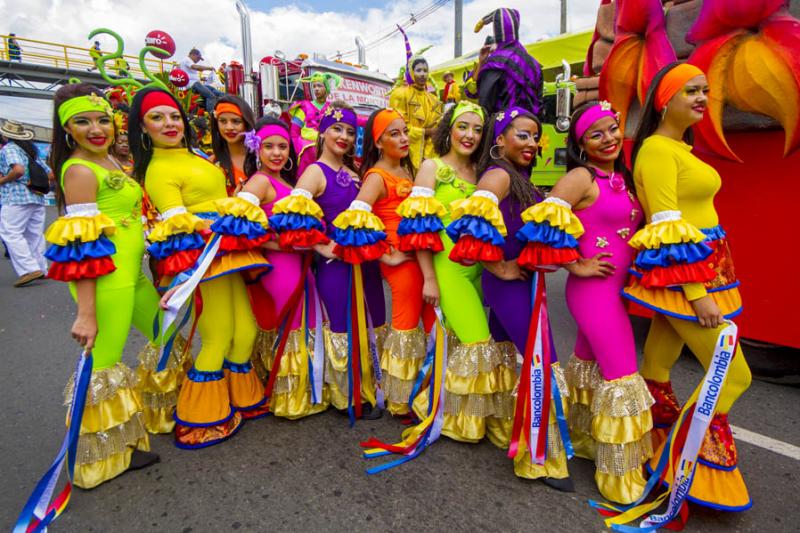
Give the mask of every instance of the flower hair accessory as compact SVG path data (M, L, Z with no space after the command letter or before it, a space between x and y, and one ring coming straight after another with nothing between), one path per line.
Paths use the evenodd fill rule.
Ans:
M279 136L283 138L288 142L290 139L286 128L276 124L268 124L260 128L257 133L255 130L248 131L245 135L244 143L246 148L253 153L257 153L260 151L262 143L268 138L272 136Z
M244 144L247 150L253 153L257 153L260 149L262 140L257 134L254 129L245 133Z

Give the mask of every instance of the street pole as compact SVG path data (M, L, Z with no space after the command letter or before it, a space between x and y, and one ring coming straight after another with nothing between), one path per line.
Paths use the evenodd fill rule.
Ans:
M560 33L563 34L567 32L567 0L560 0Z
M463 0L454 0L455 10L455 17L454 52L454 57L460 57L462 54L462 33L463 11Z
M260 109L260 103L256 102L256 94L253 69L252 44L249 10L242 0L236 0L235 6L240 16L240 20L243 56L244 78L240 96L255 110Z

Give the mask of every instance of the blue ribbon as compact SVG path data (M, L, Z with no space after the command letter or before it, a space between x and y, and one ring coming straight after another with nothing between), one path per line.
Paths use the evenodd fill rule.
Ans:
M58 453L50 467L39 481L25 504L14 528L14 533L25 533L36 518L40 521L33 531L37 532L44 531L50 523L54 521L60 511L56 508L48 508L53 492L60 476L62 466L66 458L68 481L68 489L71 484L74 473L75 461L82 419L89 385L92 372L93 360L90 352L86 355L82 352L77 363L74 379L74 390L69 415L69 426ZM46 510L46 514L40 517L36 514Z

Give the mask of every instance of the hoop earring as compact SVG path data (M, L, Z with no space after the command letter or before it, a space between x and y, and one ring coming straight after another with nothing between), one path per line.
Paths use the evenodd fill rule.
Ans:
M503 148L496 144L493 144L489 151L489 154L492 159L502 159L504 156L504 154L499 152L501 152ZM495 155L494 150L497 149L498 151L498 155Z
M288 169L285 164L282 170L291 171L294 167L294 163L292 159L290 157L287 161L288 165L289 163Z
M587 161L587 157L583 149L581 149L579 154L579 158L582 162L586 162Z
M661 112L661 121L664 121L667 111L667 105L665 105Z
M450 136L449 135L446 139L445 144L446 152L449 152L451 149L452 145Z
M262 163L259 157L257 157L256 162L256 166L259 171L262 167Z
M140 139L142 146L145 150L145 151L149 151L152 147L152 140L149 135L145 134L147 133L142 132L140 135Z
M76 146L76 144L74 140L69 134L65 132L65 143L68 149L73 150Z

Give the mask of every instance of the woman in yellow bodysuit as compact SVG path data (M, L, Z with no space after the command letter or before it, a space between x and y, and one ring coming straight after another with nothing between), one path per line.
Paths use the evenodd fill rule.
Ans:
M629 241L639 252L635 260L630 283L623 291L624 296L656 312L646 341L641 371L656 402L653 408L654 425L667 429L677 420L680 407L670 385L670 373L685 343L707 370L710 363L718 335L724 327L723 321L734 317L741 312L741 299L725 232L720 225L713 201L722 181L716 170L692 154L690 127L702 119L708 102L708 84L704 73L691 64L666 66L656 77L651 85L635 137L632 158L636 187L648 224ZM737 452L728 421L728 411L750 384L751 374L741 349L737 348L714 415L701 447L696 473L687 499L718 510L736 511L749 509L751 502L737 464ZM665 434L654 431L655 440L662 440ZM660 455L658 451L651 462L654 467Z
M161 219L150 235L150 253L158 260L157 269L163 287L169 286L175 276L184 276L191 271L206 244L201 234L209 228L221 236L219 252L204 275L195 309L202 346L178 398L176 416L176 445L183 448L199 448L215 444L231 436L239 427L243 418L255 418L266 413L263 384L253 370L250 358L256 335L256 325L243 279L238 271L264 272L269 264L256 250L266 238L266 218L258 207L238 197L227 198L224 173L207 160L194 154L187 146L186 137L191 133L184 113L172 95L160 89L146 89L137 93L131 106L130 121L131 146L135 161L134 174L142 182Z

